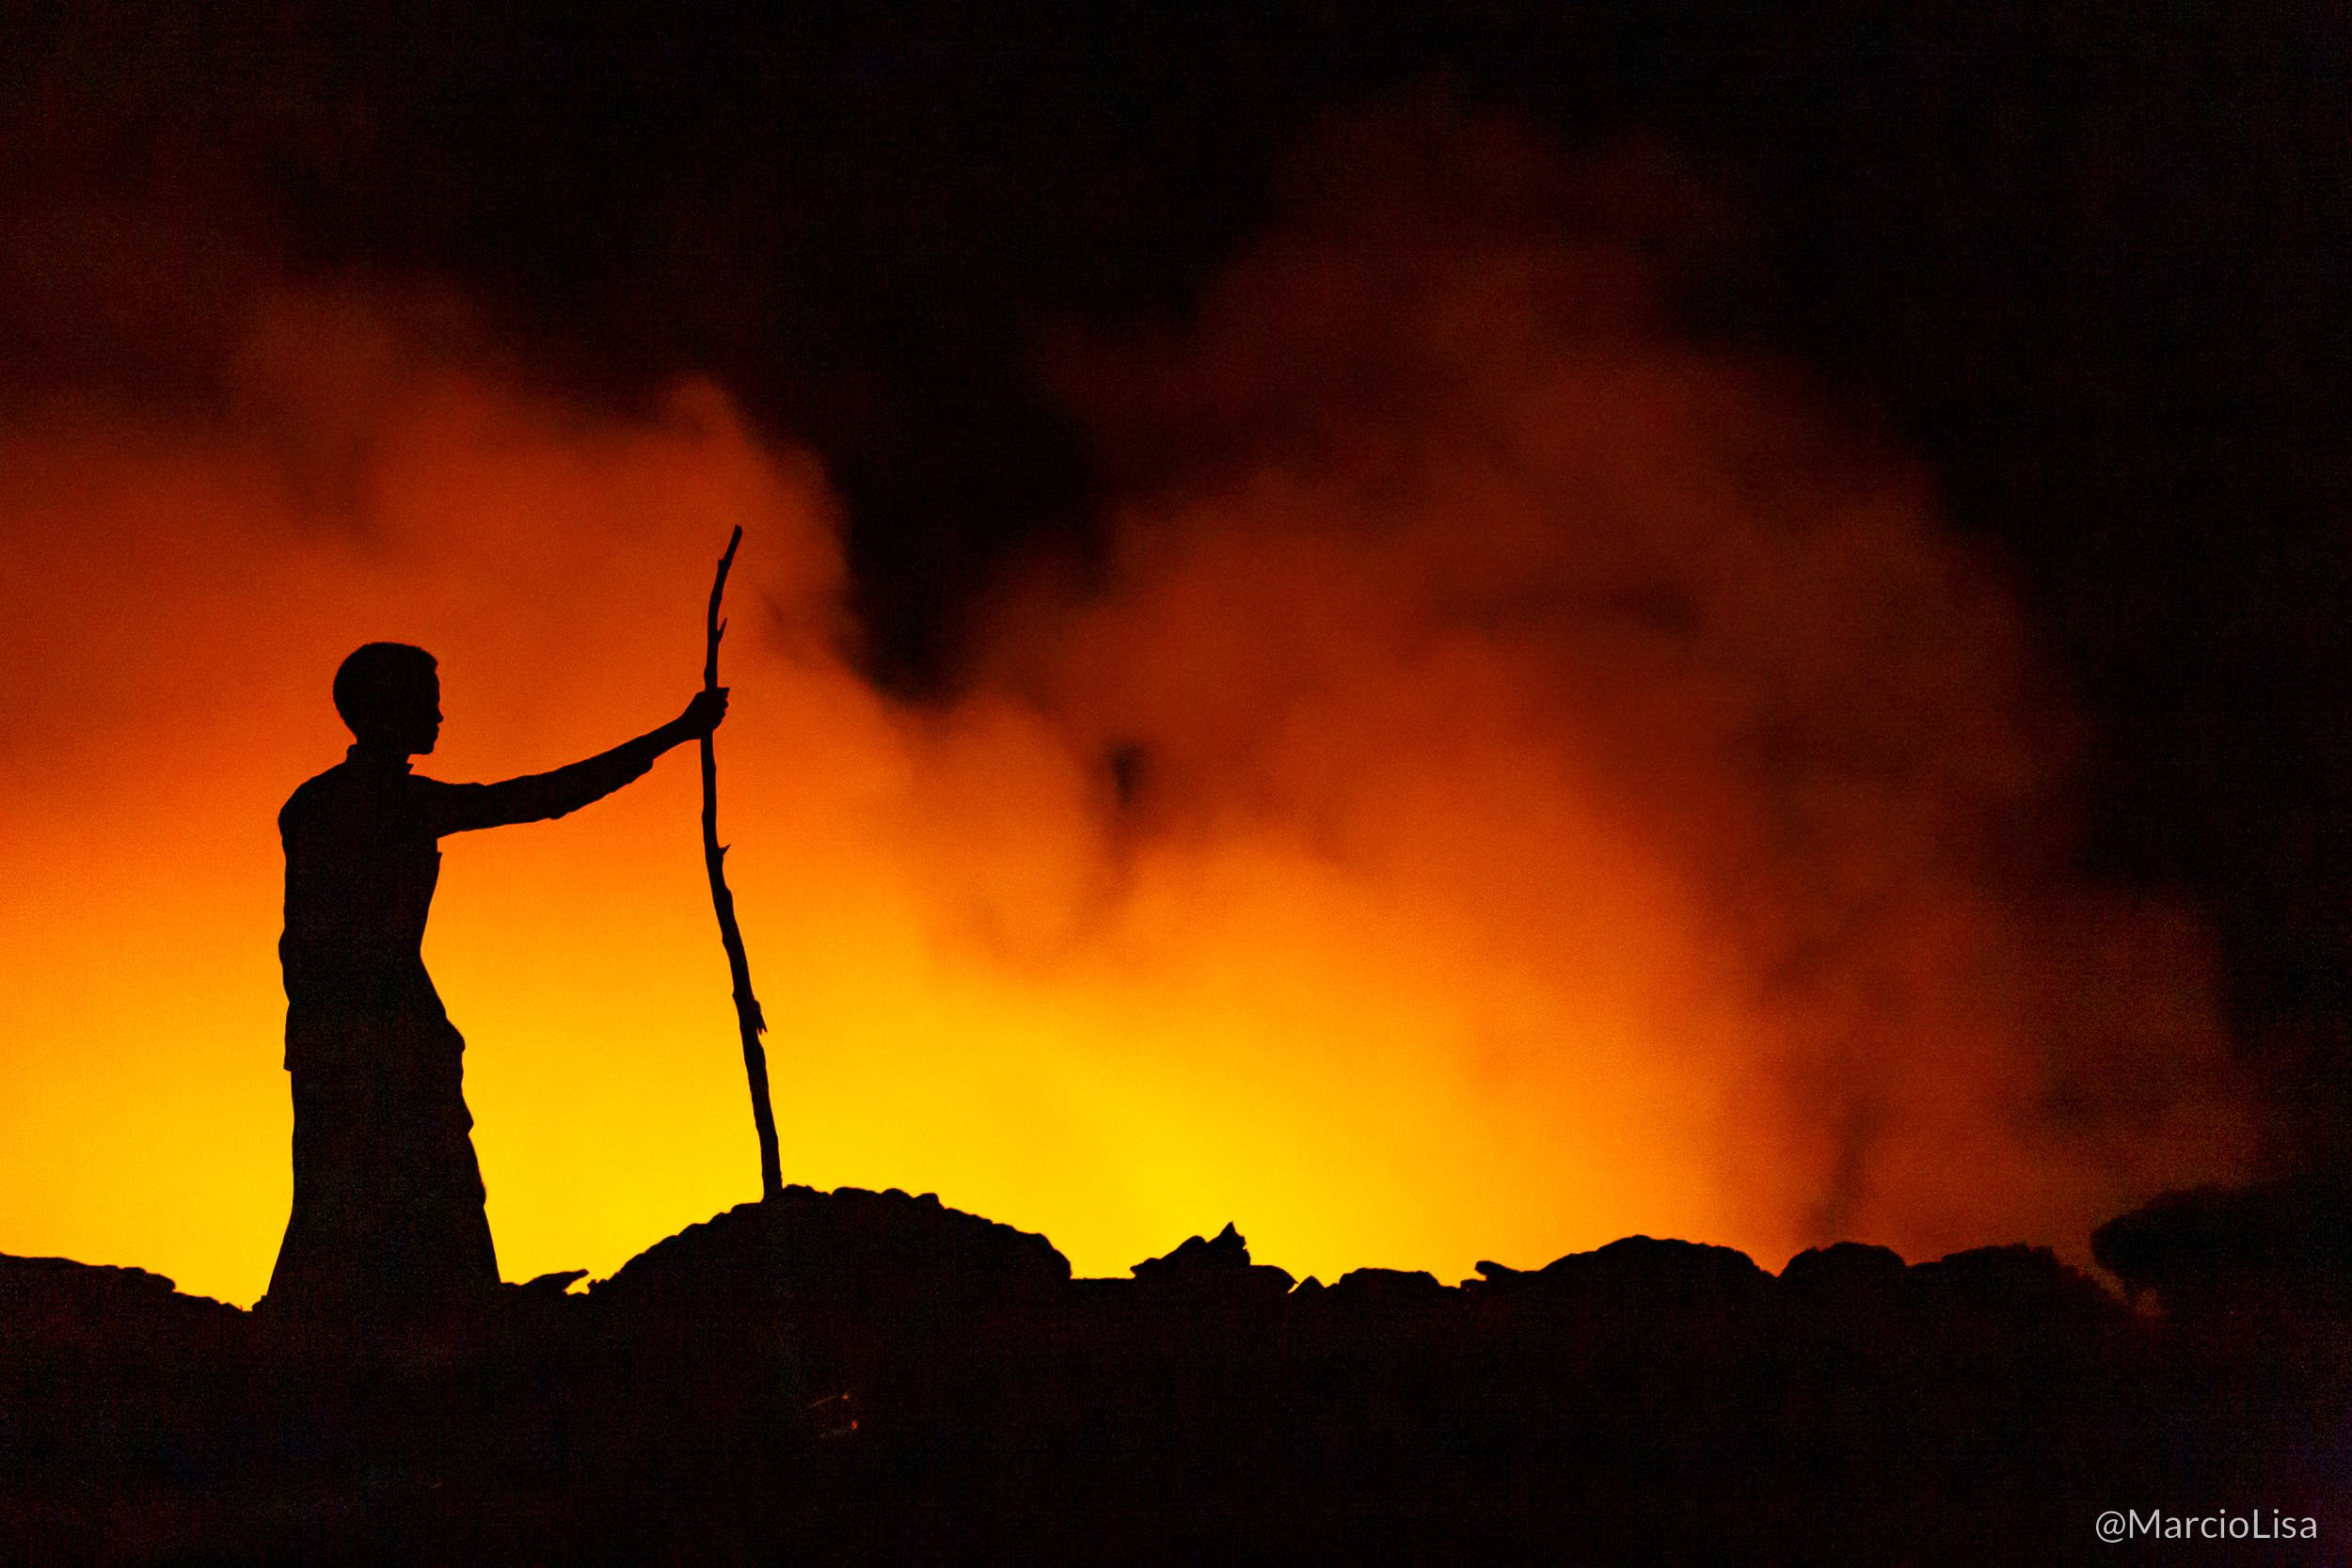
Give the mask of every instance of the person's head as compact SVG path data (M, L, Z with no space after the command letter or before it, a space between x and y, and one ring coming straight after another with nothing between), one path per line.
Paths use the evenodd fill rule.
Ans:
M333 682L333 699L339 714L362 746L405 755L430 753L436 745L441 720L437 661L422 648L393 642L373 642L359 647L342 661Z

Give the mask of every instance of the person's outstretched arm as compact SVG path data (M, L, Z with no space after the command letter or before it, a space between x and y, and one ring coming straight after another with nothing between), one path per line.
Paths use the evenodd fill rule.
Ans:
M609 794L645 773L657 757L673 747L710 733L725 716L727 692L723 689L698 693L678 719L609 751L553 770L486 784L441 784L437 792L433 809L436 835L561 816Z

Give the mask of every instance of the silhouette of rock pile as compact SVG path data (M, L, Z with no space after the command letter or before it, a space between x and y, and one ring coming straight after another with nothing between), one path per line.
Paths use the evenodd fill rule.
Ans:
M2210 1187L2169 1194L2101 1227L2092 1234L2093 1256L2133 1292L2151 1291L2174 1316L2205 1317L2236 1309L2297 1308L2342 1311L2352 1306L2352 1180L2329 1174L2235 1189Z
M157 1493L211 1433L248 1412L243 1401L254 1369L246 1314L218 1301L178 1293L171 1279L139 1269L86 1265L62 1259L0 1257L0 1561L22 1560L31 1544L49 1543L53 1560L95 1560L102 1539L94 1504L117 1514L112 1555L135 1555L141 1543L125 1500Z
M1534 1300L1557 1309L1630 1314L1659 1311L1735 1311L1754 1307L1765 1298L1772 1279L1744 1254L1720 1246L1637 1236L1617 1241L1591 1253L1568 1255L1537 1271L1522 1272L1484 1260L1476 1266L1488 1291L1498 1298Z
M1233 1225L1135 1265L1127 1278L1076 1279L1048 1241L900 1192L790 1190L673 1235L584 1293L516 1287L493 1318L437 1337L346 1341L180 1294L155 1275L0 1258L0 1559L1104 1561L2026 1562L2087 1558L2106 1507L2259 1507L2320 1519L2324 1542L2351 1530L2339 1482L2352 1462L2352 1313L2329 1313L2327 1213L2268 1195L2182 1195L2103 1229L2101 1248L2174 1301L2211 1302L2181 1280L2283 1278L2306 1307L2248 1333L2232 1314L2142 1316L2044 1248L1989 1246L1918 1264L1850 1242L1798 1255L1775 1276L1731 1249L1637 1236L1526 1271L1488 1262L1458 1287L1420 1272L1359 1268L1327 1287L1255 1262Z
M597 1303L630 1316L702 1316L717 1312L782 1312L797 1302L825 1312L868 1318L971 1313L1040 1301L1071 1279L1071 1266L1046 1238L945 1207L935 1196L844 1188L828 1195L796 1184L766 1203L746 1203L657 1243L589 1291Z
M1791 1259L1779 1275L1780 1294L1799 1309L1825 1315L1884 1315L1897 1309L1906 1291L1907 1267L1900 1256L1889 1248L1847 1242L1804 1251Z
M212 1299L180 1293L172 1279L138 1268L89 1265L56 1258L23 1258L0 1255L0 1333L13 1342L113 1341L128 1333L138 1336L198 1337L219 1332L242 1319L238 1309Z
M1212 1241L1195 1234L1166 1256L1137 1262L1130 1270L1136 1284L1152 1297L1184 1303L1221 1301L1243 1305L1268 1302L1282 1297L1294 1288L1294 1277L1279 1268L1253 1263L1245 1240L1230 1221Z

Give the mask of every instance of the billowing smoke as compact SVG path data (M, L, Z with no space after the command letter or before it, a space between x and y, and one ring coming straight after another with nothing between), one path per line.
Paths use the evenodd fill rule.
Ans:
M1355 958L1364 983L1423 989L1422 1069L1539 1169L1624 1194L1618 1225L1679 1224L1773 1251L1852 1234L1925 1253L2013 1233L2070 1243L2101 1214L2162 1182L2219 1174L2247 1148L2202 930L2185 912L2081 883L2066 866L2067 731L1999 576L1941 526L1924 476L1831 424L1791 377L1693 346L1670 327L1662 261L1704 212L1653 158L1565 170L1502 128L1394 118L1350 125L1297 170L1305 215L1239 261L1186 331L1073 356L1067 380L1127 469L1152 477L1120 512L1109 563L1079 589L1014 600L997 647L1003 678L1117 773L1127 907L1202 908L1204 869L1241 856L1275 883L1296 878L1366 921L1406 920ZM1270 953L1346 942L1285 920L1261 932Z
M1836 426L1789 378L1692 343L1672 326L1642 168L1572 179L1502 132L1353 127L1303 168L1300 215L1238 261L1188 325L1058 353L1057 373L1125 486L1099 560L1039 564L1006 585L957 701L918 708L881 694L847 660L834 507L813 459L751 430L714 388L685 386L653 420L619 420L532 386L450 307L370 288L254 291L201 397L169 414L103 399L21 402L0 432L0 656L12 674L1 702L0 1248L142 1263L242 1299L259 1291L286 1207L273 813L294 784L341 756L326 681L350 645L391 636L440 656L449 721L436 775L487 778L564 762L669 718L698 679L701 594L726 528L743 522L722 800L736 889L770 1018L787 1179L910 1187L1051 1234L1084 1270L1110 1272L1229 1217L1292 1269L1530 1263L1638 1229L1734 1243L1764 1258L1846 1234L1920 1253L2022 1236L2079 1249L2090 1222L2158 1186L2229 1172L2248 1147L2198 923L2069 874L2064 726L2000 579L1940 525L1922 476ZM699 877L691 762L680 757L580 817L452 843L427 958L469 1040L469 1088L506 1273L614 1263L754 1187L724 974Z

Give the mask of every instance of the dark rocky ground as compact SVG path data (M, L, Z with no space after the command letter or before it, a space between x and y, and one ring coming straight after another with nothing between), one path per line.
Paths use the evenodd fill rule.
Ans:
M2139 1310L2043 1250L1995 1246L1911 1266L1888 1251L1848 1243L1798 1257L1776 1278L1728 1249L1636 1237L1527 1273L1482 1264L1482 1278L1450 1289L1426 1275L1363 1269L1327 1287L1252 1263L1232 1227L1112 1280L1077 1280L1047 1241L898 1193L789 1191L670 1237L581 1295L554 1279L517 1289L481 1322L360 1336L279 1323L176 1291L152 1274L0 1257L0 1560L788 1561L1990 1563L2088 1560L2352 1561L2352 1210L2338 1188L2306 1185L2172 1196L2103 1229L2098 1256L2140 1296ZM2317 1541L2098 1543L2093 1522L2107 1508L2316 1521Z

